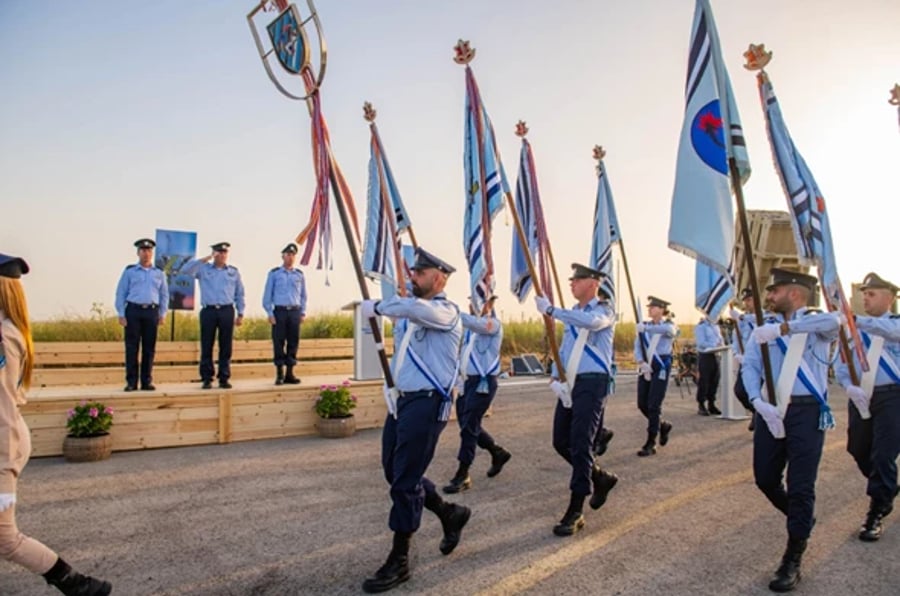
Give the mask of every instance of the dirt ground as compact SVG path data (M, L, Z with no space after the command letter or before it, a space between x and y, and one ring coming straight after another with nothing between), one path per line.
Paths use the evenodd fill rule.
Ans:
M603 509L586 512L586 529L571 538L557 538L550 532L568 503L568 467L550 447L553 402L544 383L518 379L503 382L486 427L514 456L499 477L485 478L489 457L481 451L472 468L474 488L453 498L474 510L457 551L445 557L437 551L441 535L438 520L427 511L413 542L413 578L392 594L556 594L687 595L768 594L767 581L777 565L786 540L785 521L754 486L751 469L751 437L746 422L699 417L691 392L671 385L663 411L675 426L670 443L651 458L635 457L644 437L645 421L635 407L635 378L622 375L607 408L607 424L616 434L602 463L621 478ZM381 565L390 545L387 517L390 501L379 463L380 429L337 440L309 437L121 453L102 463L70 464L57 457L32 460L19 483L19 528L55 549L77 569L111 580L116 595L220 595L359 594L361 581ZM893 516L887 519L884 538L875 544L861 543L855 535L868 507L864 481L845 449L846 401L839 387L830 388L839 428L828 433L818 481L817 524L803 563L804 577L796 593L823 596L857 593L869 596L896 594L900 573L900 531ZM38 577L0 561L0 595L56 594ZM441 486L455 472L458 430L452 421L443 434L428 476Z

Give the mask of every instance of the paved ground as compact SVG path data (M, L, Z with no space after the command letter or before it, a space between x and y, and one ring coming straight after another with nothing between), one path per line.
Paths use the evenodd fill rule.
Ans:
M655 458L639 458L634 454L644 440L644 422L634 405L634 378L623 377L608 407L607 421L617 433L603 462L622 479L601 511L587 513L587 528L573 538L556 538L550 531L567 505L568 468L549 446L553 402L544 384L503 384L486 426L515 456L500 476L487 480L488 457L481 452L473 467L474 488L457 498L475 511L457 551L448 557L439 554L440 526L428 511L413 544L413 578L392 593L451 594L769 594L766 585L779 560L786 538L783 519L754 487L750 467L751 445L745 422L698 417L692 397L671 386L664 410L675 426L671 441ZM385 523L390 502L379 465L380 430L368 430L342 441L312 437L114 454L107 462L69 465L60 458L33 460L26 469L20 485L19 527L60 551L75 567L112 580L115 594L148 595L357 594L363 578L382 564L391 540ZM814 595L896 595L900 569L900 528L892 516L880 543L863 544L855 536L867 508L863 479L844 450L846 409L840 389L832 388L839 429L828 434L818 485L817 525L803 564L804 579L796 593ZM53 594L39 578L0 561L0 595ZM441 485L453 475L458 437L455 426L448 426L428 475Z

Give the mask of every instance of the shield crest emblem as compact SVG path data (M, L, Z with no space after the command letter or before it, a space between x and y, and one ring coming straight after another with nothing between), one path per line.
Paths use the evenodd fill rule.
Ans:
M309 45L302 24L298 10L295 5L291 4L272 22L266 27L275 52L281 65L288 71L294 74L299 74L309 63Z

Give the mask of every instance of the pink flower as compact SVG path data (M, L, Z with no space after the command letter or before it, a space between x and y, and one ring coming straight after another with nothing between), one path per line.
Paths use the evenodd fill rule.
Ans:
M336 391L337 390L337 386L336 385L332 385L328 387L328 390L332 391Z
M80 403L80 406L85 406L87 405L87 401L86 400L82 400Z
M355 395L351 395L351 399L353 402L357 402L358 400L358 399Z
M91 418L95 418L98 416L99 412L97 408L93 407L92 407L89 412Z
M69 419L73 418L76 414L75 410L74 409L70 409L67 413Z
M341 384L345 387L349 387L351 384L349 380L346 380Z
M324 390L328 389L328 386L324 384L320 386L320 390Z
M108 407L108 406L104 408L104 412L107 414L111 415L114 414L114 411L112 407Z

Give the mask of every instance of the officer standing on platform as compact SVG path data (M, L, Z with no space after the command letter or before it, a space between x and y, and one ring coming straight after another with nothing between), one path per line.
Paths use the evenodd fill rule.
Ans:
M708 316L704 316L695 327L695 340L698 356L699 379L697 389L698 414L703 416L720 415L721 411L716 406L715 402L720 380L720 368L717 354L715 349L724 345L724 340L718 325L711 321Z
M364 300L360 308L365 321L379 314L394 319L394 350L392 372L396 385L393 392L386 392L388 412L382 435L382 464L393 504L390 512L389 527L394 532L392 549L384 565L361 585L364 591L372 593L386 591L410 579L409 552L411 537L419 528L423 506L437 515L441 522L444 535L439 547L442 554L449 555L456 547L472 512L467 507L443 501L432 482L424 475L433 457L439 437L449 418L453 400L452 393L459 370L459 353L462 329L458 306L447 299L444 290L448 277L455 269L442 260L418 247L411 277L413 297L394 296L384 301Z
M839 315L809 310L806 306L816 290L816 278L804 274L775 268L771 270L771 282L766 288L766 305L776 314L754 330L747 345L742 366L742 376L752 404L764 424L757 422L754 434L753 468L756 485L776 508L787 516L788 543L780 565L768 587L780 593L792 590L800 580L800 565L814 522L815 484L824 442L824 431L835 426L827 400L828 374L831 344L838 336L840 321ZM761 384L764 374L760 346L763 342L768 345L778 405L773 405L761 396ZM787 467L787 488L783 481Z
M732 332L731 350L733 355L734 362L738 365L734 387L734 394L746 411L754 412L749 400L749 396L744 386L741 370L744 353L749 342L752 331L756 326L755 305L751 288L743 288L741 293L742 305L744 310L743 314L732 308L729 316L734 320L735 326ZM755 416L751 416L748 430L752 431L755 427Z
M300 384L300 379L293 374L293 369L297 362L297 352L300 334L300 326L305 318L307 298L304 274L294 266L298 249L296 244L290 243L282 251L283 266L273 268L268 274L263 294L262 304L272 328L272 335L276 376L275 385L290 384Z
M227 264L228 252L231 245L225 241L211 246L213 252L205 257L189 261L182 267L182 273L193 276L199 280L202 303L200 315L201 339L201 355L199 369L204 389L211 389L215 370L212 359L213 346L218 332L219 342L218 377L220 388L229 389L233 386L229 383L234 325L242 325L245 306L244 289L238 269Z
M599 283L604 273L573 262L570 289L577 303L572 309L555 308L544 296L535 296L535 303L538 311L564 323L563 341L560 350L560 359L565 367L566 385L554 379L550 387L558 397L553 420L553 446L559 455L568 462L572 469L570 481L570 503L561 520L552 530L556 536L571 536L584 526L583 505L587 496L591 494L590 507L596 510L602 506L619 479L616 475L602 470L594 458L592 451L594 438L600 426L601 416L609 388L613 346L613 335L616 317L612 309L597 299ZM559 374L554 363L552 376L558 380Z
M472 487L469 469L474 460L476 446L486 450L491 453L491 465L487 473L488 478L496 476L511 458L511 453L497 444L494 439L482 426L483 417L491 405L498 387L497 378L500 368L500 351L503 334L502 324L494 311L494 302L497 297L492 295L485 303L480 317L461 313L462 323L466 331L463 341L463 354L461 365L466 372L463 394L457 398L456 409L461 441L458 456L459 465L455 475L442 490L450 495Z
M870 371L861 375L860 386L852 385L846 364L842 362L836 368L837 379L845 388L850 400L849 410L848 451L867 480L867 494L870 498L870 508L858 535L860 540L871 542L878 541L883 531L883 519L892 511L894 500L898 493L898 477L897 458L900 453L900 316L890 314L900 288L870 272L860 286L866 316L857 316L856 323L867 349Z
M636 455L644 457L656 454L657 435L661 446L667 444L672 427L672 423L661 419L661 411L671 371L672 361L672 347L679 330L671 319L663 319L669 312L669 302L650 296L648 300L648 314L650 321L637 324L634 353L638 368L638 379L637 396L638 408L648 421L646 442Z
M125 391L135 391L138 387L139 370L138 365L138 356L139 348L141 353L140 374L140 390L155 391L152 381L152 372L158 328L164 322L169 303L169 293L165 273L153 264L153 254L156 243L151 239L146 238L135 241L139 262L126 266L117 285L115 306L119 324L124 327L126 374L126 382Z

